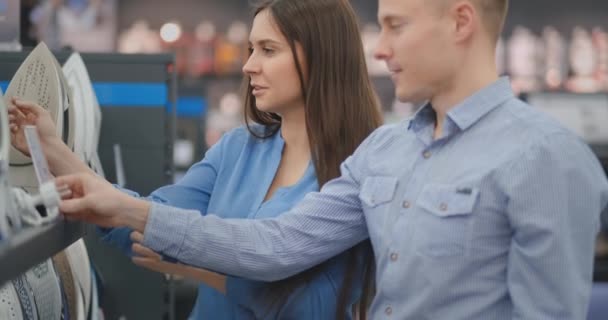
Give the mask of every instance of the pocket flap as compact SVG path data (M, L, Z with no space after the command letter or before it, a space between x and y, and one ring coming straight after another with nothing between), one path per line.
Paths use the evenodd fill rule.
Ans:
M364 204L370 207L374 207L385 203L391 201L394 197L398 182L398 179L394 177L382 176L372 176L365 179L360 192L359 197Z
M439 217L444 217L471 214L479 196L479 189L446 184L428 184L423 189L419 197L417 202L419 206Z

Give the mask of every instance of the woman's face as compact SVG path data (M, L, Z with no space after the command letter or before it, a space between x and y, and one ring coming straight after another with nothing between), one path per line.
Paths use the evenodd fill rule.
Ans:
M304 108L304 102L300 82L292 52L287 40L276 25L270 11L266 9L258 13L254 19L249 39L250 56L243 68L244 74L250 77L250 83L257 107L260 111L281 114L297 108ZM300 61L302 60L303 54L300 46L296 44L296 51ZM307 70L301 62L302 71Z

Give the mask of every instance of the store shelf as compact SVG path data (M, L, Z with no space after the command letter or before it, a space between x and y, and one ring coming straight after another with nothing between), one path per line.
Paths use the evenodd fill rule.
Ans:
M85 234L85 227L83 223L79 222L68 222L61 219L50 224L38 227L33 227L24 229L7 240L0 241L0 285L15 278L37 264L51 257L73 243Z

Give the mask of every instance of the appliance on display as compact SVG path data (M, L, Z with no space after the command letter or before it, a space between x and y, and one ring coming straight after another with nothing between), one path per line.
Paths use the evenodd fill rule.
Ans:
M217 44L215 55L215 71L219 74L231 74L240 73L240 71L244 62L247 58L247 45L248 29L245 23L238 21L234 21L229 27L225 37L220 38Z
M89 320L98 320L103 319L103 313L101 309L99 307L99 292L97 286L97 278L94 272L91 272L91 297L90 310L89 314L90 314Z
M0 289L0 319L13 320L24 320L20 302L19 297L12 282L6 282Z
M99 108L99 104L92 85L87 69L79 53L73 53L63 65L63 71L68 85L72 93L74 114L74 135L73 150L83 161L97 173L103 176L103 171L99 164L97 148L100 127L98 123L98 118L102 117Z
M60 88L62 93L63 105L63 120L62 139L71 150L73 150L73 148L75 137L75 123L76 125L75 116L75 110L73 106L73 94L71 89L68 84L63 72L62 68L58 61L53 57L52 61L55 65L58 75L60 82Z
M93 147L95 151L91 160L90 166L93 170L95 172L101 177L105 177L104 171L97 151L99 143L101 129L102 117L101 111L98 104L94 111L94 136L93 143L92 147Z
M12 198L15 202L16 211L20 214L21 220L28 225L41 225L53 221L59 217L59 204L62 197L67 196L70 192L69 188L63 187L57 189L45 159L35 126L26 126L24 129L34 169L39 186L39 194L36 196L32 196L21 189L17 188L13 189ZM36 208L36 206L44 206L46 213L43 217Z
M151 30L148 24L145 20L136 20L130 28L121 32L118 39L118 51L122 53L156 53L161 52L161 42L158 33Z
M181 22L177 21L170 21L162 25L159 32L162 50L166 52L172 52L175 58L175 62L173 66L174 70L179 74L184 74L188 71L189 65L189 60L188 60L190 48L194 42L193 35L184 31Z
M596 72L596 80L597 80L601 90L608 90L608 34L602 28L598 27L593 29L592 33L592 37L594 45L596 49L598 61Z
M566 88L570 91L580 93L591 93L601 91L601 86L595 77L597 65L597 55L589 32L582 27L578 26L573 29L572 38L569 50L569 59L572 76L566 83Z
M80 239L70 246L64 251L67 257L69 266L72 271L75 284L77 301L77 316L76 320L86 319L86 315L88 314L91 307L92 293L92 278L90 261L84 241Z
M0 0L0 51L17 51L21 50L20 37L20 22L21 14L20 16L21 0Z
M25 272L25 278L32 290L39 319L52 320L61 320L62 309L61 286L51 259L47 259L47 260Z
M11 235L12 231L19 228L21 224L20 219L13 205L11 194L11 190L8 181L8 171L10 140L10 133L8 117L8 112L0 91L0 240L7 238Z
M530 30L522 26L516 26L508 42L508 68L511 78L513 88L516 93L527 92L534 92L540 89L538 61L538 40Z
M76 286L75 277L72 269L69 264L65 251L61 251L51 258L57 274L59 278L62 291L62 305L63 319L67 318L71 319L78 320L78 314L82 312L82 299Z
M556 90L561 88L567 75L566 50L566 46L564 38L562 36L554 27L549 26L544 28L542 36L544 47L545 62L544 75L544 82L547 89Z
M527 100L533 106L538 108L554 118L582 138L588 143L593 144L608 144L608 128L605 124L606 119L608 119L608 95L603 93L587 94L546 92L529 94Z
M24 319L28 320L30 319L35 320L39 320L38 317L33 290L27 281L26 276L23 274L12 280L12 283L18 296L21 307L23 313Z
M126 185L126 174L124 168L124 162L122 156L122 150L120 144L114 144L113 147L114 160L116 177L116 184L120 187L125 187Z
M63 138L69 144L69 140L74 138L64 135L64 117L65 107L69 106L69 94L64 86L62 71L58 67L58 63L48 48L44 43L40 43L26 58L13 77L7 89L5 96L6 102L13 97L18 97L23 100L35 102L48 111L55 124L58 136ZM20 187L29 192L35 191L38 187L32 162L30 158L11 146L9 158L9 182L14 187ZM66 129L70 129L73 124L68 124Z
M189 67L188 69L191 76L199 76L211 73L213 72L214 64L215 48L217 36L215 24L209 21L202 21L195 29L195 39L193 44L190 49L189 56Z

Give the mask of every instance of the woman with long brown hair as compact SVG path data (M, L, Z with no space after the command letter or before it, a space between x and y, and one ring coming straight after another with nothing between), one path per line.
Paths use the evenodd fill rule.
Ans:
M256 7L250 38L250 56L243 69L246 78L245 109L246 126L229 132L176 184L158 189L145 199L154 203L149 210L162 210L165 205L198 210L202 215L213 214L228 218L255 219L273 217L288 210L309 192L316 191L328 181L339 176L339 166L381 122L378 103L368 76L355 13L346 0L265 0ZM373 260L370 244L366 241L318 266L281 281L271 283L223 276L207 272L199 272L201 283L192 319L351 319L354 304L360 302L360 318L365 317L366 297L371 279ZM87 171L63 147L44 148L55 175L64 175L78 170ZM37 108L15 101L16 109L39 115L35 117L12 118L14 134L20 134L19 127L34 118L41 131L44 114ZM132 245L127 228L103 229L104 239L129 251ZM144 256L133 258L137 263L150 267L154 265L145 247L134 244L135 253ZM105 201L142 201L117 192L105 194ZM167 224L181 223L188 229L188 224L177 217ZM196 238L196 230L188 230L189 237ZM134 234L132 238L141 240L141 235Z

